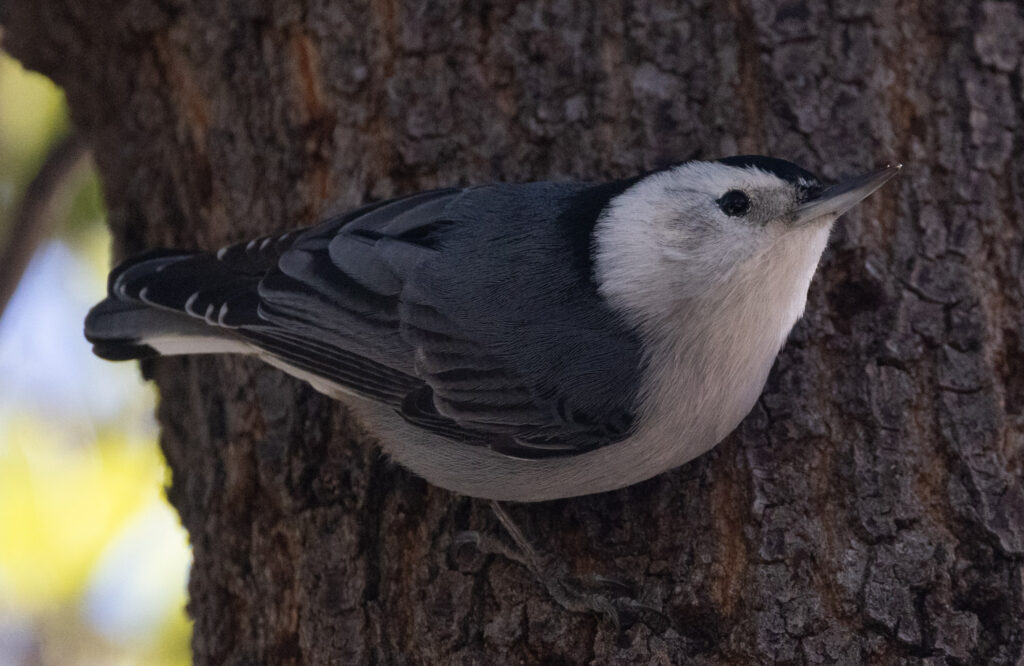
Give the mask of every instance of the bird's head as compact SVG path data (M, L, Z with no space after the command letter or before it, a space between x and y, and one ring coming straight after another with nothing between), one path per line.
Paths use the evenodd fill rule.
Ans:
M804 289L819 259L833 221L893 177L901 167L888 167L829 186L809 171L784 160L760 156L736 156L713 161L691 161L645 176L611 202L599 223L595 239L597 281L606 295L633 309L658 310L658 298L693 299L727 290L734 291L751 281L805 282L801 284L775 284L779 290Z

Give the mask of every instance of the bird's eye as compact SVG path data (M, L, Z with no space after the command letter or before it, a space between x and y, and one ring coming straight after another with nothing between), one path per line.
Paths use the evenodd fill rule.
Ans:
M721 210L729 216L741 216L749 211L751 203L749 197L743 192L739 190L730 190L716 201Z

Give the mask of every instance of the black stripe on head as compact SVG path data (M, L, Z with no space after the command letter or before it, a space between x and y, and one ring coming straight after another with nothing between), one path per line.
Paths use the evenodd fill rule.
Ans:
M796 186L798 190L798 200L804 201L817 195L824 187L823 182L814 174L791 162L777 158L755 155L742 155L723 158L715 160L720 163L740 168L753 167L760 169Z
M717 162L731 166L743 168L748 167L754 167L774 175L781 179L798 186L820 186L823 182L812 173L788 161L771 157L755 155L742 155L718 159Z

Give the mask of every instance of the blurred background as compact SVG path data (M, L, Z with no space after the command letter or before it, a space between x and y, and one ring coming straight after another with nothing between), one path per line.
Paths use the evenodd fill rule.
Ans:
M30 237L14 222L28 186L63 145L65 168L49 181L55 186L42 220L46 230L39 243L31 242L31 258L0 314L0 664L188 664L190 627L184 612L187 575L191 557L186 535L163 493L170 477L157 445L153 388L142 381L135 363L111 364L93 357L81 333L84 314L103 295L110 256L101 190L88 156L68 145L69 125L61 92L47 78L25 71L17 62L0 52L0 261L4 261L12 239Z

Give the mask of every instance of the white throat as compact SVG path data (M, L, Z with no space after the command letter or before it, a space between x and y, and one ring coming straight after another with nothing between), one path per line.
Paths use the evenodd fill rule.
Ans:
M734 429L756 403L777 354L804 309L809 285L828 239L830 225L821 224L786 232L769 250L747 261L726 280L697 297L671 302L655 298L658 283L671 283L671 276L657 274L671 269L671 262L657 265L641 282L615 272L638 270L604 261L599 277L605 297L644 331L650 361L642 388L643 405L638 432L631 439L638 455L657 455L660 463L680 465L713 447ZM653 285L650 298L606 287L610 285ZM667 440L674 443L670 446L651 446Z

